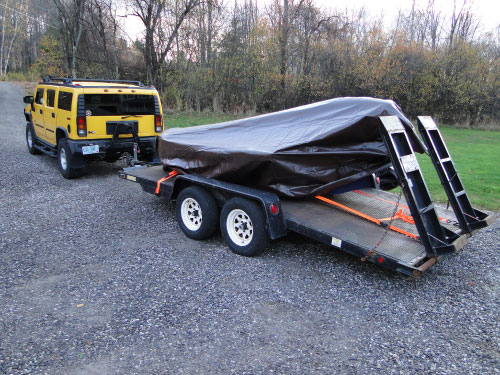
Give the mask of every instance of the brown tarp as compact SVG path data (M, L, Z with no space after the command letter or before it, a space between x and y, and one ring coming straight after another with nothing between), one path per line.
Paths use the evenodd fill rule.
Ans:
M158 155L164 165L184 172L258 188L274 192L282 196L303 197L324 193L369 175L389 162L388 153L379 133L379 120L377 116L386 115L398 116L402 121L416 152L422 152L426 149L419 140L411 123L393 101L371 98L355 97L333 99L269 114L217 124L192 127L168 129L159 136Z

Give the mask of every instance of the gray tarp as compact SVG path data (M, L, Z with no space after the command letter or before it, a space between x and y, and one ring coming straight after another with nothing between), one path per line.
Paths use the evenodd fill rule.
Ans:
M401 119L416 151L421 153L426 149L419 141L412 124L393 101L364 97L352 98L348 97L328 100L282 111L218 124L198 126L189 128L174 128L164 131L159 138L158 155L165 166L185 172L267 190L289 197L303 197L326 192L366 176L389 162L389 156L379 133L379 115L395 115Z

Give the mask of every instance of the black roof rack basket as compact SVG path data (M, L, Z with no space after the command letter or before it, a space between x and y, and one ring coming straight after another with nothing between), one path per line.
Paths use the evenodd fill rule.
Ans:
M69 84L69 85L73 84L73 81L80 82L92 82L113 83L128 84L135 85L143 87L145 85L141 81L127 80L123 80L101 79L90 79L88 78L84 79L69 77L54 77L48 76L50 77L43 78L43 82L46 83L58 81L64 84Z

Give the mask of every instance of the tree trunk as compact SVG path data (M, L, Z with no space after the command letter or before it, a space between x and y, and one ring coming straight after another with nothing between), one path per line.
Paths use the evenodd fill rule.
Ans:
M14 35L13 35L8 48L5 60L3 75L5 76L7 73L12 47L17 36L18 28L18 16L14 14ZM21 13L22 11L22 6L21 4L20 11Z
M117 27L116 23L114 23L113 40L113 54L115 69L114 75L114 79L119 79L119 64L118 53L116 43L116 31Z
M74 37L72 48L72 61L71 65L72 75L75 79L77 77L76 72L76 62L79 44L82 32L83 26L83 16L84 10L85 0L77 0L76 3L77 8L76 15L77 18L74 25L73 29L73 33Z
M281 22L280 34L279 39L280 62L281 90L281 101L280 106L283 110L286 105L286 83L287 61L287 48L289 32L289 0L284 0L283 7L283 12Z
M5 33L5 16L6 10L4 9L2 17L2 27L1 34L2 32L0 51L0 75L3 75L3 59L4 55L3 50L4 52L4 47L5 37L4 39Z

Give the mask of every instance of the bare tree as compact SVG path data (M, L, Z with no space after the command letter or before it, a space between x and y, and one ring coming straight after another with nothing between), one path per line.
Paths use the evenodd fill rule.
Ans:
M306 0L300 0L295 4L294 0L283 0L283 4L281 4L281 0L274 0L274 2L268 10L268 14L271 18L271 22L278 28L278 52L279 70L281 77L281 99L280 97L281 107L285 107L286 97L286 76L288 68L289 50L289 43L293 25Z
M474 1L464 0L463 1L462 5L458 11L457 8L457 0L454 0L453 10L451 20L450 28L448 36L448 47L452 48L454 44L456 38L467 41L468 39L473 38L479 26L479 23L471 9Z
M66 59L67 67L70 70L73 77L77 76L76 63L79 45L83 30L85 6L87 0L53 0L57 8L61 27L60 32L61 37Z
M145 27L145 40L143 53L146 61L148 75L148 79L161 90L163 87L163 81L161 75L161 71L165 63L167 57L173 48L173 44L181 26L192 11L201 4L202 0L132 0L133 14L141 19Z
M88 4L88 28L94 31L93 33L88 33L89 44L100 51L104 67L107 71L107 75L110 75L117 79L119 78L119 60L117 44L117 40L119 36L119 32L116 11L113 0L90 0Z
M434 0L429 0L427 9L428 31L428 37L431 49L434 51L436 48L439 41L441 28L442 18L441 14L435 10Z
M13 2L5 2L9 6L3 7L3 14L1 18L2 25L1 30L2 36L0 42L0 75L4 76L8 73L10 58L14 44L18 36L21 22L24 24L25 19L21 16L28 12L28 2L25 0L17 3ZM8 40L6 42L6 35Z
M5 37L5 30L6 16L7 8L2 7L1 24L2 22L1 32L0 53L0 73L3 72L3 58L4 52L3 54L4 49Z

